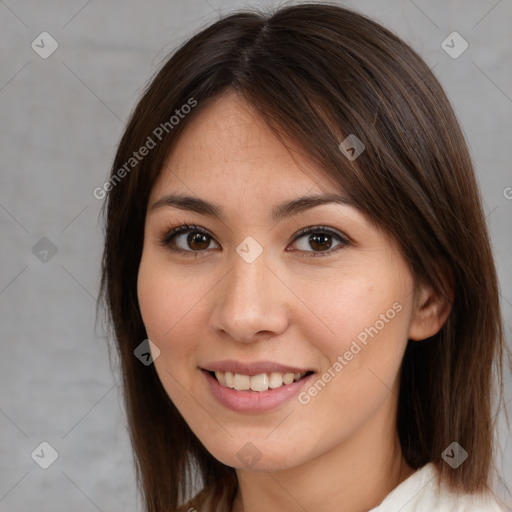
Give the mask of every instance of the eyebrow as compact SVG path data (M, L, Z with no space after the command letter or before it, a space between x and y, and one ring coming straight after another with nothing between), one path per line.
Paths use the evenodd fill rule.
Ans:
M299 213L316 206L333 203L348 206L353 206L353 202L345 195L337 193L330 193L319 195L303 196L281 203L273 208L271 214L273 220L278 221ZM183 210L192 211L204 215L218 218L223 221L226 221L222 208L219 204L209 202L203 199L192 196L180 194L168 194L153 203L150 207L150 213L164 206L177 208Z

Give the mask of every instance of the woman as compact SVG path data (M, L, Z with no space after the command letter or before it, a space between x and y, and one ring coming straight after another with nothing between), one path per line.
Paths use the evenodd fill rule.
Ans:
M236 512L273 511L500 511L490 490L493 464L492 381L493 363L501 376L504 345L496 273L472 162L457 120L441 86L421 58L395 35L366 17L332 4L304 4L281 8L271 15L247 11L229 15L199 32L174 53L151 82L131 117L119 146L110 178L102 190L108 193L102 291L122 364L126 405L140 486L148 512L211 510Z

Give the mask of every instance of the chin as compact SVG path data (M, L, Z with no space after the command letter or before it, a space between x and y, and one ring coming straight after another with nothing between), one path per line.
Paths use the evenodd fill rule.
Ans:
M269 446L269 441L263 439L252 441L238 441L232 442L223 450L219 450L218 444L214 449L209 451L217 460L226 465L240 470L273 472L289 469L299 465L304 462L303 458L297 452L295 447L283 447L281 442L279 447ZM233 446L241 446L234 451Z

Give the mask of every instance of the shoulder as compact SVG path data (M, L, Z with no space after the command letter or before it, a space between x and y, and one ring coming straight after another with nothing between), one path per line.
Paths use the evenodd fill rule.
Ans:
M435 466L430 463L417 471L392 491L383 501L380 505L369 512L393 512L397 510L405 512L503 512L492 494L478 495L467 494L461 495L455 495L444 485L439 486L437 482Z

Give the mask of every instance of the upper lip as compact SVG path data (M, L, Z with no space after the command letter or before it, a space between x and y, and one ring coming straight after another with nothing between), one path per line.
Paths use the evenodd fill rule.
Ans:
M281 364L276 362L268 361L258 361L249 363L233 360L224 360L211 363L204 366L203 369L209 371L213 371L228 372L251 376L264 373L278 372L279 373L306 373L314 370L301 368L300 367Z

